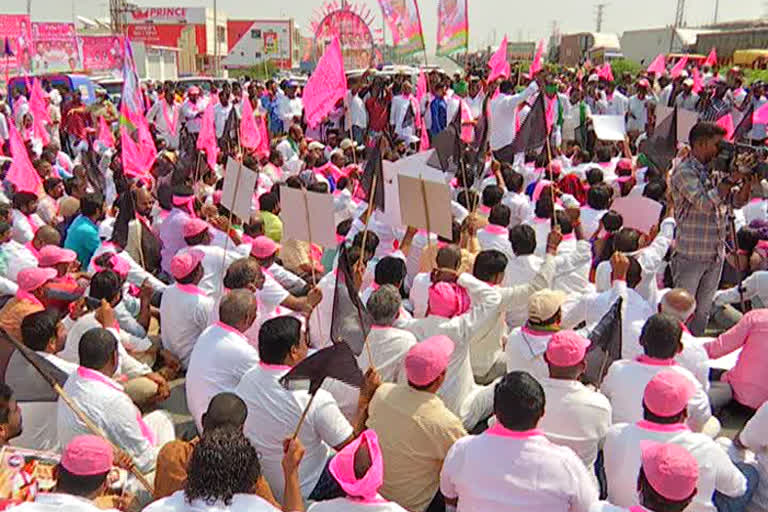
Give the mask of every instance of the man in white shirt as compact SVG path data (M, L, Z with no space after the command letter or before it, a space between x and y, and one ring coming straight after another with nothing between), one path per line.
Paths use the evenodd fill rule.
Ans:
M14 240L21 244L26 244L32 241L37 230L45 224L36 212L38 205L38 199L36 193L21 191L15 194L13 198L13 208L11 212L12 236Z
M699 101L699 95L692 90L694 83L693 79L689 78L683 81L682 86L682 91L675 97L675 106L687 110L695 112Z
M80 367L66 382L63 389L88 418L105 433L109 441L127 453L141 472L148 473L154 470L157 453L162 445L174 439L174 426L166 412L158 410L143 417L121 385L111 378L118 368L118 341L109 330L97 328L90 330L83 335L79 345ZM58 405L57 424L60 444L67 444L78 435L91 433L89 429L60 398Z
M477 231L477 237L481 250L496 250L504 254L508 259L512 259L514 255L509 239L509 232L507 227L510 223L510 217L511 213L510 208L502 204L497 204L491 210L488 219L488 225Z
M2 261L2 265L0 269L2 276L15 283L17 279L18 272L24 269L38 266L38 260L36 254L37 250L34 246L34 240L26 244L22 244L11 238L11 226L4 222L0 222L0 261Z
M587 193L587 204L581 208L581 214L580 216L585 236L591 239L600 226L600 222L604 214L608 212L611 204L612 196L612 190L607 186L600 184L590 188Z
M611 115L624 117L628 109L628 99L621 92L617 91L615 83L609 82L606 87L601 99L598 103L598 111L600 115Z
M203 278L204 272L202 262L205 254L195 248L176 255L171 262L171 270L176 283L168 287L164 292L161 299L160 310L161 332L163 347L178 358L185 369L188 365L190 357L194 344L208 324L214 305L214 299L197 286Z
M203 331L194 346L189 361L186 379L186 393L188 408L197 425L198 431L202 432L201 418L208 406L210 399L218 393L231 391L235 389L243 375L259 361L258 351L251 345L243 333L251 326L257 316L257 301L250 291L244 289L232 291L223 297L219 309L219 320Z
M187 248L181 252L193 250L203 255L201 262L203 269L203 276L198 285L201 290L210 296L220 295L222 291L220 279L230 264L239 258L247 256L250 247L246 244L236 246L232 243L232 247L227 251L221 246L212 244L213 239L209 224L200 218L190 218L183 225L183 235ZM174 270L171 268L171 275Z
M642 330L640 341L645 353L633 360L619 360L612 363L602 383L601 390L610 400L613 411L613 423L627 422L631 423L642 420L642 395L646 385L657 373L667 370L678 372L691 382L695 390L688 401L688 424L696 433L705 430L715 436L720 428L719 422L712 416L708 398L703 388L691 372L676 363L673 357L683 349L680 342L682 331L679 321L667 315L657 314L648 319Z
M684 375L670 370L665 370L656 374L645 387L642 400L643 419L635 423L622 423L614 425L607 434L604 447L605 468L608 490L608 500L613 504L625 507L638 506L638 498L633 478L641 465L641 448L644 441L676 444L684 448L697 459L699 470L697 492L688 510L692 512L716 512L712 499L715 490L730 497L742 496L747 490L747 479L730 460L725 450L707 435L691 432L685 423L687 414L686 409L689 401L696 391L695 387Z
M468 94L464 99L469 107L472 115L472 120L477 121L480 117L482 113L482 108L486 97L480 78L476 76L469 77Z
M305 389L287 388L279 381L291 368L306 358L308 349L305 334L298 319L290 317L277 317L267 321L262 325L259 335L259 356L262 361L243 376L235 392L247 404L248 412L244 432L261 456L262 470L278 501L282 503L283 475L281 461L283 454L283 440L292 437L302 413L309 404L311 396ZM365 386L361 389L354 428L344 417L330 394L322 389L317 391L308 410L298 437L306 451L299 472L302 497L313 501L341 497L331 494L324 482L330 476L325 469L332 449L338 451L352 441L364 430L368 404L377 384L378 377L375 372L368 372Z
M368 299L366 304L373 321L367 340L367 344L371 351L365 350L358 356L358 364L363 371L369 367L376 368L383 382L401 383L405 381L403 362L408 350L417 344L417 339L411 332L393 327L400 313L402 302L399 292L393 285L384 285L373 292ZM369 352L372 360L368 359Z
M173 150L178 148L179 141L180 121L182 107L175 102L175 94L171 87L166 87L163 99L155 102L150 109L147 115L147 121L155 127L159 139L165 141L167 148Z
M490 115L490 149L496 151L510 144L515 138L517 131L518 106L534 95L539 89L537 82L533 80L524 91L518 94L514 94L515 83L507 80L502 82L499 86L499 95L489 101Z
M181 116L188 132L196 137L200 132L202 117L205 109L207 105L207 101L200 99L200 89L196 86L191 86L187 92L187 98L181 106Z
M351 133L352 139L358 144L364 143L365 131L368 125L368 114L363 100L359 95L361 91L359 80L350 80L349 89L344 99L345 116L344 123L344 129L346 133Z
M546 400L551 406L546 409L539 426L549 440L556 444L569 447L580 457L597 486L597 480L593 468L607 432L611 425L612 418L610 403L604 395L582 384L579 379L586 369L585 355L591 342L574 331L559 331L550 338L545 354L545 358L549 371L549 376L539 380L545 392Z
M645 132L648 119L648 106L654 101L649 95L650 85L647 79L640 79L637 84L637 93L629 98L628 103L628 115L626 127L628 132L632 132L635 137L641 133Z
M297 95L297 85L295 81L290 80L284 84L285 94L278 98L277 112L283 123L284 128L288 129L295 124L300 124L303 113L303 105L302 98Z
M513 372L504 376L495 388L493 407L497 423L480 435L461 438L453 444L443 464L440 489L448 504L457 504L457 512L481 511L488 512L508 510L531 510L557 512L587 512L591 504L598 500L598 490L584 465L571 449L552 444L537 427L545 411L545 394L540 384L526 372Z
M506 189L501 203L510 208L510 218L508 227L512 228L530 219L533 215L533 208L530 199L524 192L524 178L521 174L507 167L502 167L501 173L503 182L498 185Z

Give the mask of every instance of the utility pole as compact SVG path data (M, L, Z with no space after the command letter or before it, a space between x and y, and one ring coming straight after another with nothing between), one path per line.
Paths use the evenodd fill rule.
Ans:
M606 3L600 3L595 5L596 13L596 32L598 33L602 32L604 14L605 8L609 5Z
M671 29L669 52L670 54L672 52L676 35L677 35L677 28L685 26L685 0L677 0L676 10L675 14L674 23Z
M713 21L713 25L715 25L718 23L719 11L719 0L715 0L715 7Z

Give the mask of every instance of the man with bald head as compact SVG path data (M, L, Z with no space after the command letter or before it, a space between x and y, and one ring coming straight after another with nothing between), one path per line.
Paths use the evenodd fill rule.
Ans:
M709 357L703 345L709 338L698 338L691 333L686 326L686 322L692 317L696 309L697 303L695 297L684 288L676 288L668 291L662 296L659 305L659 312L668 314L681 322L682 332L681 342L684 348L675 357L676 362L689 370L709 393L714 408L727 403L730 399L730 394L728 390L727 395L713 401L713 394L717 397L723 394L710 389L709 374Z

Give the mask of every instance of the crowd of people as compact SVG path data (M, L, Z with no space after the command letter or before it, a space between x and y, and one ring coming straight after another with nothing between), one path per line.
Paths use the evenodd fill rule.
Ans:
M0 444L59 453L55 488L18 495L16 480L7 481L6 505L30 512L106 508L168 512L187 510L482 512L525 509L558 512L737 512L768 511L768 344L768 183L758 171L759 149L736 158L737 173L711 170L729 134L717 121L757 110L768 101L762 83L746 84L737 68L722 76L708 69L620 76L615 82L588 66L497 78L430 71L420 92L416 76L384 76L373 70L350 80L347 94L318 126L306 126L299 83L247 79L185 90L170 82L143 85L144 114L157 155L146 174L126 173L125 136L108 137L101 126L125 134L119 109L102 89L88 106L77 91L58 90L43 82L49 116L44 137L23 90L12 90L0 110L4 179L0 207L0 329L63 376L62 399L43 398L48 387L17 349L9 357L0 391ZM363 184L373 154L391 162L410 157L453 128L478 163L444 174L451 193L452 236L394 224ZM314 352L332 345L340 250L352 264L353 284L371 322L365 350L355 357L365 380L359 389L331 378L313 395L280 379ZM282 187L333 195L337 245L324 247L285 235L281 213ZM696 111L700 117L668 167L652 154L659 106ZM230 160L258 172L249 217L241 219L223 205L223 181ZM505 158L541 96L551 121L546 143ZM38 190L22 190L5 175L15 160L13 138L19 136L42 183ZM661 212L643 232L611 206L620 198L644 198ZM628 135L619 143L599 140L589 121L593 115L624 116ZM250 150L239 140L244 111L263 125L270 144ZM197 148L210 104L219 154L213 162ZM165 409L172 393L181 394L193 424L187 429ZM621 344L597 347L596 333L610 319ZM766 141L765 125L756 123L740 139L756 148ZM115 493L114 466L130 472ZM397 181L385 165L384 180Z

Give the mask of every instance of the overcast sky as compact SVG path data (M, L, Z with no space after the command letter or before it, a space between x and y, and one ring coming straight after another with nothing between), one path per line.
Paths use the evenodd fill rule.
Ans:
M470 15L470 46L476 48L499 42L506 32L510 41L521 39L538 39L550 33L553 20L557 22L562 33L595 30L595 5L598 1L609 4L605 8L603 31L620 33L628 29L662 26L673 22L676 0L468 0ZM218 0L218 7L232 18L255 18L293 17L301 27L308 27L314 11L323 3L319 0ZM108 16L108 0L32 0L32 20L51 21L71 20L73 11L82 16ZM719 20L753 19L763 15L763 0L720 0ZM686 20L690 26L712 22L716 0L687 0ZM436 23L437 0L418 0L428 46L434 46ZM138 5L149 6L212 7L214 0L137 0ZM26 0L0 0L0 13L23 13L26 9ZM376 15L375 26L381 26L380 11L376 0L359 0L359 3L367 4Z

